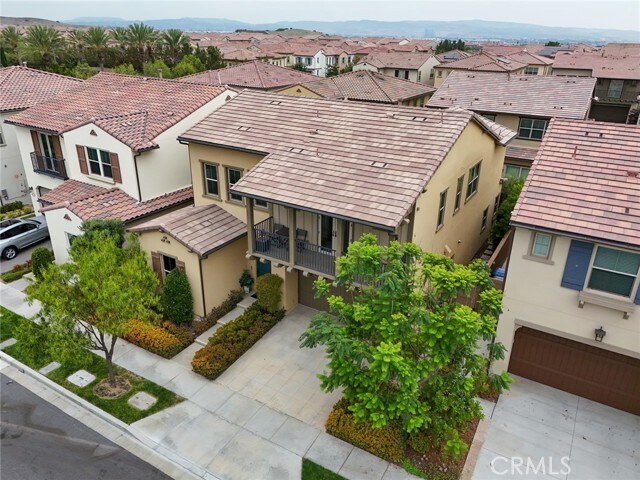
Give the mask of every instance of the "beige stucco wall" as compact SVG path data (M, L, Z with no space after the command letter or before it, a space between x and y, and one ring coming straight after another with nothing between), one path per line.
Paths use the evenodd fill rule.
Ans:
M360 62L362 63L358 63L353 66L353 71L367 70L375 72L382 72L382 70L377 67L366 62Z
M413 242L425 250L445 255L445 245L449 248L456 262L463 263L470 261L488 237L490 230L495 198L500 192L500 181L503 167L505 148L496 144L493 138L475 123L471 120L428 183L426 192L420 195L416 204L413 229ZM465 201L469 173L469 169L482 160L477 192ZM444 224L438 231L436 228L440 193L448 188ZM455 214L454 209L457 180L461 175L465 176L463 184L461 206ZM483 209L489 208L486 228L481 232Z
M61 264L66 263L69 259L68 249L70 245L68 240L67 233L75 236L80 235L80 226L82 222L77 216L65 208L62 208L46 212L45 216L48 224L51 243L55 258L56 263Z
M628 319L624 319L621 311L586 303L582 309L578 307L578 292L560 286L571 239L567 237L556 237L551 257L552 265L522 258L528 253L532 230L517 228L514 238L504 294L503 311L498 326L497 339L507 347L507 358L494 364L493 368L496 372L506 370L516 328L520 326L527 326L587 344L640 358L640 311L637 307ZM594 331L601 326L607 332L603 342L594 342Z
M520 116L511 114L498 113L496 116L495 121L500 124L518 133L519 126ZM541 140L532 140L517 138L511 141L510 146L524 147L536 149L540 148Z
M298 84L279 90L278 93L286 94L296 96L315 98L322 98L314 92L303 86Z
M579 76L589 77L593 74L591 69L569 69L553 68L552 66L552 74L562 76Z

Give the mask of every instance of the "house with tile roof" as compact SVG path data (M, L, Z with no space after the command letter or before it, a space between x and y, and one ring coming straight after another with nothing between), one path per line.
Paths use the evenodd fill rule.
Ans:
M524 74L527 64L519 61L513 60L505 56L501 56L488 52L481 52L474 55L440 64L435 67L435 74L434 85L437 89L444 82L448 75L455 71L488 72L517 75L518 74Z
M428 108L448 108L456 106L471 110L513 130L518 132L518 137L512 141L507 149L504 175L507 177L526 178L549 122L553 118L562 118L581 120L588 118L596 79L588 77L568 77L529 75L506 75L498 73L455 71L449 75L427 103Z
M4 122L17 113L54 97L58 94L81 83L81 80L69 77L20 66L0 68L0 152L2 171L0 178L0 202L21 201L26 204L32 203L30 187L22 160L14 126Z
M402 105L423 107L435 89L427 85L398 78L367 70L359 70L334 76L301 83L281 89L279 93L315 98L336 99L381 103L398 104Z
M187 147L178 143L175 138L237 94L226 87L102 72L48 100L12 116L7 122L14 126L29 184L34 188L33 208L46 212L56 260L60 262L66 259L69 239L78 234L81 222L94 218L119 218L131 222L189 201L191 181Z
M219 207L247 225L242 252L219 250L227 258L233 257L236 268L248 268L255 277L269 271L284 278L284 305L287 309L298 303L326 309L326 305L314 299L312 284L318 276L334 278L336 257L345 252L350 242L369 232L375 235L383 245L393 240L413 241L425 249L448 255L460 262L468 262L486 241L497 204L506 145L516 133L468 110L457 108L439 111L394 105L308 98L246 90L178 138L189 145L195 207L211 205ZM166 236L171 245L148 237L149 232L140 231L141 244L152 254L174 256L194 266L188 274L195 285L208 293L221 289L214 283L200 282L195 242L187 249L170 229L155 225L155 235ZM202 243L219 228L213 223L204 221L189 234ZM205 311L215 306L207 299ZM168 217L162 223L174 221Z
M506 271L502 314L498 323L497 338L507 349L506 358L492 365L496 372L508 369L512 373L638 415L640 411L640 151L640 126L555 118L551 122L511 218L512 238Z
M409 52L379 51L373 51L357 62L353 67L353 71L368 70L403 79L419 83L429 84L430 74L433 68L438 62L433 54L426 52L413 51Z

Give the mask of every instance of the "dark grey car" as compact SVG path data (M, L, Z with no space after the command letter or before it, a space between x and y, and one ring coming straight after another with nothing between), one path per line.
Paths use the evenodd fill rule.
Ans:
M44 216L38 216L27 220L6 220L0 223L0 252L2 252L2 258L9 259L14 258L19 250L45 239L49 237L48 225Z

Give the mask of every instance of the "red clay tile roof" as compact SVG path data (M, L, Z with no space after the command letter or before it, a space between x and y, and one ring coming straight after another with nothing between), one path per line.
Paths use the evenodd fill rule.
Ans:
M200 256L204 257L233 241L246 235L246 224L215 204L200 206L188 206L160 216L131 228L130 231L138 233L157 230L164 232Z
M438 65L438 68L449 69L457 69L484 72L512 72L525 68L526 64L504 57L491 54L487 52L483 52L460 59Z
M358 64L362 64L367 63L378 68L418 69L431 57L431 53L413 52L376 52L374 51L359 61Z
M529 161L529 162L533 162L538 150L534 148L511 146L507 146L505 157L506 158Z
M619 79L640 80L640 56L624 56L620 57L608 56L603 56L595 54L575 54L559 53L554 57L553 69L565 69L590 70L592 77L600 78Z
M422 190L469 122L475 121L493 135L500 135L469 110L443 111L358 102L337 101L264 93L246 90L181 136L181 140L261 153L267 155L237 183L233 190L240 194L316 212L325 212L337 217L371 224L392 230L400 224ZM508 141L509 136L502 136L501 141Z
M509 75L494 73L453 71L428 101L428 107L446 108L454 105L480 112L502 113L517 115L526 115L550 118L557 117L576 119L585 119L588 113L596 82L596 78L584 77L574 77L527 75Z
M533 54L529 52L525 51L520 52L512 53L506 56L510 59L528 65L541 65L545 66L553 64L553 60L548 58Z
M106 188L93 185L75 180L67 180L57 187L46 193L39 198L39 201L44 204L49 205L67 202L73 202L103 193L108 190Z
M636 247L640 247L640 126L599 122L553 119L548 128L511 219L512 225L534 227Z
M187 187L140 203L119 188L108 188L87 186L81 187L76 184L83 183L73 180L67 180L61 185L48 192L45 201L51 201L55 199L56 203L43 207L40 211L45 212L62 208L66 208L83 220L98 219L120 219L126 223L153 213L178 205L192 201L193 197L192 187ZM74 193L82 188L85 194L78 197ZM75 183L68 187L69 182Z
M80 84L81 80L48 72L42 71L20 66L13 66L5 68L0 68L0 112L11 111L24 109L50 99L56 95Z
M180 81L191 82L215 85L226 85L243 88L266 89L270 89L288 86L317 79L314 75L289 68L277 66L266 62L256 60L216 70L211 70L191 75L177 79Z
M154 140L157 136L218 96L225 92L224 87L136 76L132 76L101 72L48 101L41 103L11 117L8 123L50 131L57 133L62 133L92 122L136 151L146 150L157 146Z
M301 84L324 98L333 99L344 99L388 103L396 103L402 100L419 97L433 93L436 89L427 85L366 70L360 70L326 78L317 79Z
M442 63L460 59L465 58L472 55L471 53L463 51L456 49L448 51L435 55L435 56L438 61Z

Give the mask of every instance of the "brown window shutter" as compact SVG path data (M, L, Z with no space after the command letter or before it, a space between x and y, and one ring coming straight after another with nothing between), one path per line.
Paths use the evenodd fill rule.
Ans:
M162 271L160 255L158 252L151 252L152 268L153 270L161 281L162 281Z
M52 136L53 147L54 151L54 155L56 159L63 159L63 156L61 148L60 137L56 136Z
M185 263L179 260L176 260L176 267L184 273L185 273Z
M37 132L32 130L31 133L32 140L33 142L34 150L37 155L42 155L42 152Z
M89 171L88 170L87 162L85 154L85 150L83 146L79 145L76 145L76 147L78 158L81 173L85 175L88 175Z
M111 166L113 179L116 183L122 183L122 179L118 155L115 153L109 153L109 158Z

